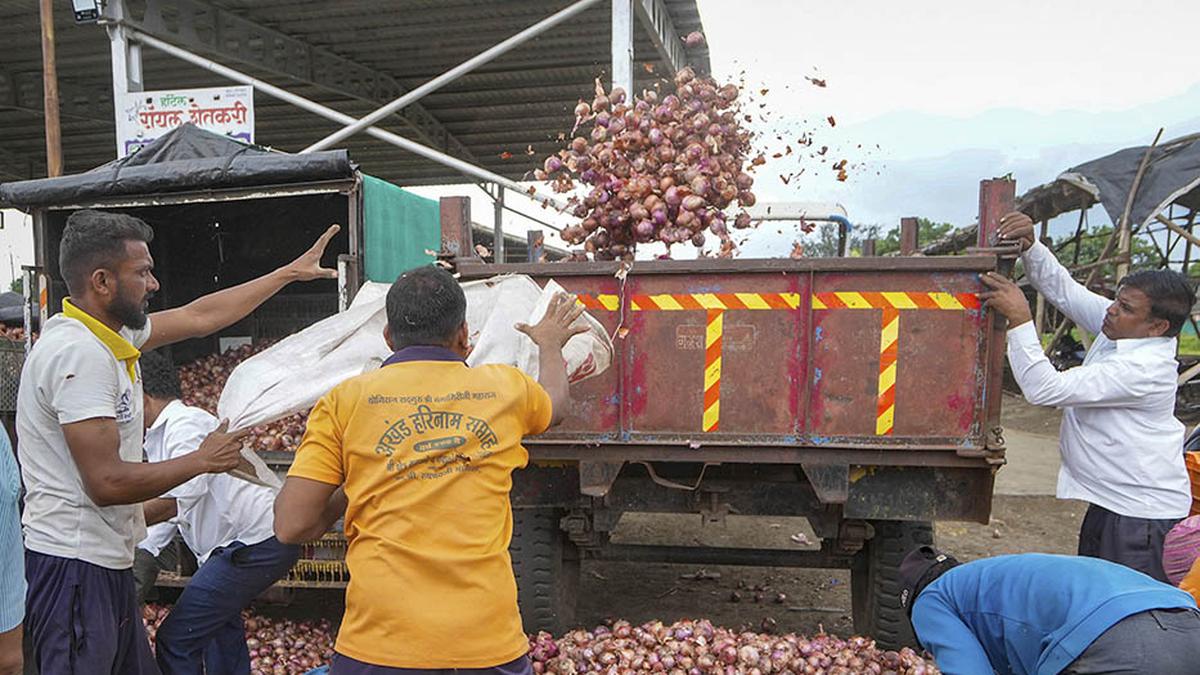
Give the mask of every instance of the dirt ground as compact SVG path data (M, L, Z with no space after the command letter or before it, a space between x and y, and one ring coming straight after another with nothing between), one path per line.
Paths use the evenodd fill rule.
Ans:
M638 622L656 619L667 621L690 617L706 617L721 625L759 627L772 620L779 631L815 632L820 628L841 635L852 633L848 571L777 568L713 567L703 570L714 578L696 580L697 566L586 561L583 567L578 620L581 625L595 625L612 616ZM1074 553L1085 505L1080 502L1056 500L1053 495L1058 464L1057 441L1059 411L1028 406L1017 397L1005 398L1004 415L1009 464L998 473L991 524L938 522L934 531L939 546L964 560L1018 552ZM613 540L627 543L798 548L791 536L802 532L816 549L816 539L804 518L757 518L730 516L723 525L703 525L699 516L640 514L623 517Z

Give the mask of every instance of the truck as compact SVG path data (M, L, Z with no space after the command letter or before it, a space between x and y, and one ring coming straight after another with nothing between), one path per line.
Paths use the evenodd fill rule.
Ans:
M523 273L541 282L553 279L576 297L613 335L616 354L611 369L572 388L573 406L562 426L526 441L532 464L514 480L515 521L512 554L526 628L556 630L572 625L582 560L590 558L639 562L850 569L854 629L889 648L915 644L899 600L898 564L914 546L933 543L932 520L989 522L995 471L1004 464L1004 439L1000 422L1005 326L980 303L980 273L1010 270L1017 251L993 243L1000 216L1012 208L1015 185L1003 178L981 182L980 241L966 255L776 259L723 259L499 265L465 262L457 267L464 280ZM714 521L730 515L805 517L821 541L819 551L612 543L610 536L623 514L635 512L695 513Z
M160 173L183 172L168 182L150 165L122 169L145 180L116 182L105 171L0 186L0 199L34 213L36 263L27 276L32 315L49 315L66 292L57 269L56 245L69 212L79 208L117 209L143 217L157 232L151 248L161 270L163 306L174 306L273 269L309 244L331 221L346 225L331 245L325 265L338 264L342 278L288 289L244 321L211 338L175 345L172 356L180 363L247 341L287 335L348 306L362 281L394 278L395 258L415 245L447 251L464 281L514 273L562 284L613 337L615 356L610 369L573 387L573 407L563 425L525 442L532 462L514 476L512 557L525 628L557 633L574 626L581 565L587 559L695 564L850 569L854 628L887 648L913 643L898 597L898 562L915 545L932 543L934 520L989 521L995 472L1004 462L1004 440L999 421L1005 325L979 303L979 273L1008 270L1016 251L992 243L1000 217L1013 203L1013 182L1002 179L981 182L979 245L965 255L778 259L718 259L614 262L483 263L474 257L467 198L443 198L432 212L365 178L341 152L308 154L293 162L280 152L261 158L232 145L225 154L210 152L194 167L157 167ZM821 542L815 551L613 543L611 534L624 513L694 513L716 522L728 514L805 517ZM343 535L335 531L307 547L281 589L342 589L348 580ZM291 464L291 452L263 452L264 459L281 473ZM185 556L180 568L159 582L180 587L193 569ZM425 209L396 233L396 213ZM370 216L383 207L388 226ZM224 165L224 174L203 164Z

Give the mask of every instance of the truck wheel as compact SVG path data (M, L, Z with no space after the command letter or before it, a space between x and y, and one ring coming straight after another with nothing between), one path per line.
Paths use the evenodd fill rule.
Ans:
M917 647L906 612L899 603L900 588L899 567L905 556L915 547L933 544L933 526L930 522L872 521L875 536L866 542L856 558L851 577L852 609L855 631L862 635L874 638L879 647L885 649L898 649L905 646Z
M513 534L510 546L510 554L518 588L518 602L525 632L547 631L557 636L574 627L580 572L580 556L577 548L560 528L559 523L564 514L563 510L552 508L513 509Z

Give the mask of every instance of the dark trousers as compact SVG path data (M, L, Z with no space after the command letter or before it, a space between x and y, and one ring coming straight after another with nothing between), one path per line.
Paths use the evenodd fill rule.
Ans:
M470 669L408 669L371 665L340 654L335 654L329 675L451 675L457 673L475 675L533 675L532 665L527 655L523 656L508 663L490 668Z
M299 546L281 544L273 537L250 547L237 542L215 550L192 578L157 632L157 659L163 675L249 675L250 662L241 613L255 598L288 572L299 557Z
M1127 566L1165 583L1169 583L1163 569L1162 555L1165 536L1180 519L1148 519L1122 516L1093 504L1088 508L1080 530L1078 555L1099 558Z
M1145 673L1153 673L1166 675L1198 672L1197 656L1200 652L1200 612L1193 609L1173 609L1169 610L1150 610L1129 616L1111 627L1098 638L1073 662L1063 671L1063 675L1135 675Z
M132 569L112 570L81 561L26 551L25 556L28 587L25 626L31 641L38 671L45 675L157 675L159 670L154 661L142 620L140 607L136 600Z
M157 599L156 584L159 571L177 568L178 557L174 541L161 551L158 556L154 556L150 552L140 548L135 549L135 559L133 569L135 580L136 593L139 604L144 604L149 601Z

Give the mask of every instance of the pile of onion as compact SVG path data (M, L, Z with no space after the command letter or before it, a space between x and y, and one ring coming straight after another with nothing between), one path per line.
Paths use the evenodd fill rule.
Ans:
M561 237L570 244L581 244L597 260L632 259L636 245L658 241L670 246L687 242L699 247L705 245L707 232L721 240L724 251L731 248L729 229L750 227L751 219L744 211L731 217L726 210L735 205L748 208L754 204L753 179L746 169L753 134L744 127L738 100L740 91L735 84L718 85L711 77L699 76L688 66L674 75L675 92L663 96L651 89L631 98L618 86L607 93L598 79L592 102L581 101L576 108L576 134L564 149L546 158L534 177L551 183L557 193L574 192L581 184L586 193L571 195L571 213L581 221L564 229ZM758 156L752 162L753 166L765 161Z
M220 395L230 374L238 364L272 345L274 341L261 341L252 345L245 345L230 349L223 353L206 356L179 367L179 373L184 402L215 414ZM295 451L304 433L307 417L307 413L297 413L276 421L253 428L247 438L246 443L255 451Z
M708 620L684 620L671 625L653 621L636 627L622 620L590 631L574 630L556 641L546 632L530 637L530 651L534 672L567 675L579 673L665 673L669 675L763 675L775 673L846 675L865 673L900 675L933 675L939 672L935 665L907 647L899 652L880 650L870 638L855 637L845 640L822 633L809 638L793 634L781 635L734 631L713 626Z
M4 339L15 342L24 342L25 336L25 332L23 327L10 327L0 324L0 339ZM38 335L35 331L33 336L36 341Z
M302 675L317 667L328 664L333 654L334 639L329 622L325 620L301 621L269 618L243 611L247 643L251 661L251 674L256 675ZM171 609L166 606L148 604L143 609L143 618L153 648L157 629Z

